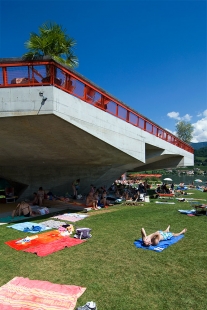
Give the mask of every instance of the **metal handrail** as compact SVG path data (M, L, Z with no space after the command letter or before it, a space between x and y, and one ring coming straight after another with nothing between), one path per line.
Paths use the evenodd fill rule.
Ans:
M95 107L100 109L107 113L111 114L149 133L191 153L194 153L194 149L190 146L169 132L159 126L109 94L99 87L76 72L57 62L52 59L28 61L24 61L19 59L0 59L0 88L14 87L43 86L53 85L58 88L70 94L79 98Z

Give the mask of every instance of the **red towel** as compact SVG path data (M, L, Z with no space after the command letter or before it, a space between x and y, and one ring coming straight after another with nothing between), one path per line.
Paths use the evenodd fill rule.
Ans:
M36 246L32 246L22 251L33 253L38 255L39 256L46 256L53 253L63 249L67 247L75 246L76 245L84 242L87 240L82 240L69 237L62 237L62 239L53 241L46 244L41 244Z

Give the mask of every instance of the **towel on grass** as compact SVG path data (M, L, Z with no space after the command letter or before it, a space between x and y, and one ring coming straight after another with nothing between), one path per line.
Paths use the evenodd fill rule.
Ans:
M86 241L87 240L83 240L72 238L68 236L61 238L60 240L56 240L46 244L41 244L36 246L32 246L22 251L27 252L29 252L35 254L37 254L37 256L41 256L41 257L49 255L60 250L63 250L64 248L73 246L77 245Z
M175 204L175 202L165 202L161 201L163 202L159 201L157 201L154 203L161 204Z
M181 235L176 237L172 237L170 240L166 240L160 241L158 245L154 246L152 245L148 246L148 247L143 245L143 243L142 239L136 240L134 243L134 244L137 248L141 248L147 250L152 250L157 252L161 252L168 247L177 242L184 237L184 234Z
M63 225L66 225L66 223L61 221L51 220L47 220L49 221L42 222L40 223L46 227L48 227L52 229L57 229Z
M14 217L10 216L8 216L0 218L0 223L6 223L15 222L21 220L26 218L23 216L18 216Z
M55 218L60 220L64 220L72 222L75 222L83 219L89 216L87 215L85 215L73 213L64 213L66 214L58 215L51 218Z
M15 277L10 281L6 284L0 287L0 309L10 310L14 309L19 310L35 310L33 309L46 310L52 309L61 310L72 310L76 307L77 300L84 292L87 288L73 285L67 285L55 284L47 281L31 280L28 278L19 277Z
M41 244L45 244L58 240L62 239L63 237L59 231L58 230L54 230L54 231L47 232L36 235L31 237L27 237L22 239L20 238L15 240L11 240L4 243L6 244L12 248L18 250L23 250L32 246L37 246Z
M37 233L39 231L45 231L51 229L50 227L46 227L43 225L39 223L38 224L33 222L22 222L24 223L19 223L8 226L7 227L15 229L20 231L32 233Z
M195 214L196 212L197 211L193 209L191 210L178 210L179 212L183 214L188 214L186 215L191 214Z

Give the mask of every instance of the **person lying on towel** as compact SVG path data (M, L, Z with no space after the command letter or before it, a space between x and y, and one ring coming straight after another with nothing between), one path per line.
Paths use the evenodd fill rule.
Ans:
M162 231L162 230L157 231L147 236L147 235L144 228L141 229L142 240L144 245L147 246L153 245L157 245L160 241L164 240L168 240L175 236L175 237L185 233L187 230L188 229L184 229L179 233L173 233L169 231L170 227L170 225L169 225L166 230Z

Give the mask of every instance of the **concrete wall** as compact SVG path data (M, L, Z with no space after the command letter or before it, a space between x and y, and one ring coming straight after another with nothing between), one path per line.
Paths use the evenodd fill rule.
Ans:
M26 197L41 186L54 191L58 194L63 194L67 191L71 192L71 182L77 178L81 178L81 192L87 192L91 183L101 186L103 185L110 186L112 182L127 170L139 171L169 167L194 165L194 159L193 154L187 152L130 124L52 86L41 87L20 87L0 89L0 130L1 134L0 155L0 177L23 183L28 186L22 197ZM42 102L41 91L47 100Z

